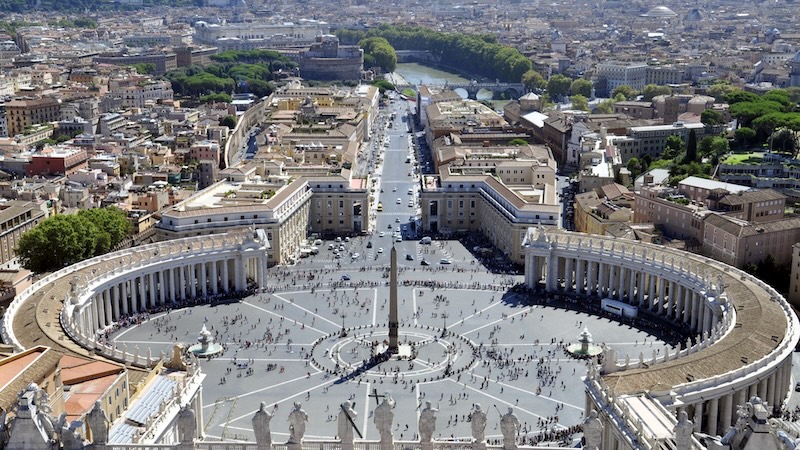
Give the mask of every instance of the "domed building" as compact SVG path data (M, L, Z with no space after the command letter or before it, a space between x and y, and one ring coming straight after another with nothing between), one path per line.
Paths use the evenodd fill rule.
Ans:
M674 18L678 16L674 11L669 8L665 6L658 6L651 9L646 13L641 16L646 17L661 19L670 19Z

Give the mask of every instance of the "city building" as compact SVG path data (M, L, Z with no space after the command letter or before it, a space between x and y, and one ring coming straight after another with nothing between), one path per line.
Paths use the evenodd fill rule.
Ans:
M618 87L624 85L630 86L637 91L641 91L647 83L648 64L642 63L603 62L596 65L595 79L597 80L596 86L598 87L596 95L603 97L610 97L614 90Z
M286 23L249 22L245 23L228 22L221 24L199 21L194 24L195 32L193 42L217 47L220 51L233 50L249 50L263 48L299 48L311 46L318 36L330 34L330 29L327 23L319 21L304 19L295 24L290 22Z
M30 161L26 168L26 175L31 176L69 175L77 171L88 167L87 161L89 159L85 150L75 147L60 145L58 146L46 146L40 151L32 154Z
M13 137L20 134L24 134L31 126L40 124L59 121L61 117L61 102L54 98L49 98L48 97L35 99L17 99L6 102L5 106L8 135Z
M800 306L800 242L793 244L792 249L790 284L788 296L788 299L791 304L796 307Z
M20 237L27 231L33 228L40 222L46 218L46 214L39 204L33 201L17 200L10 200L0 203L0 265L4 265L16 257L16 251Z

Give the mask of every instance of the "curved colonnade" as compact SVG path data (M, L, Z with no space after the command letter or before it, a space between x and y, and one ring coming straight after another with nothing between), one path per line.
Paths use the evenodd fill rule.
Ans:
M251 282L260 289L266 285L268 243L262 230L181 239L156 243L92 258L53 273L36 282L16 297L3 318L1 331L4 342L12 345L19 351L34 345L48 345L82 354L93 352L117 361L140 367L152 366L160 360L150 355L141 355L135 350L119 349L104 342L103 336L124 320L141 312L208 302L245 291ZM63 332L80 347L64 341ZM52 327L53 318L62 326ZM40 335L46 336L46 342L39 342ZM30 327L32 321L36 321L37 327Z
M640 316L651 317L687 328L697 336L695 345L676 352L650 356L634 355L638 363L620 363L615 351L608 351L600 373L591 371L587 380L587 409L612 406L618 396L647 394L675 414L686 410L696 429L712 435L725 432L737 419L736 407L756 395L778 408L784 403L791 384L792 353L798 341L798 320L785 299L771 287L743 271L708 258L655 245L600 236L531 228L525 236L525 282L528 287L562 293L591 301L607 298L637 307Z

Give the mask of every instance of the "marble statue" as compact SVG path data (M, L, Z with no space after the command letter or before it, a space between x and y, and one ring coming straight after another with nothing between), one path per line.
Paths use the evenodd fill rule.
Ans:
M420 438L420 442L429 443L432 441L432 437L435 430L436 422L436 417L435 413L439 410L432 407L432 403L429 401L425 401L425 408L421 411L418 425Z
M485 429L487 422L487 418L486 413L481 410L481 405L476 403L473 410L470 414L471 428L473 440L477 443L485 443Z
M179 439L181 443L192 443L196 433L197 423L195 413L191 407L188 404L179 411L178 419Z
M86 416L86 420L92 433L92 442L95 444L103 444L107 443L108 437L108 427L109 421L107 416L101 405L101 403L98 399L90 412Z
M516 437L520 424L518 417L513 412L513 408L509 407L508 412L501 417L500 426L503 439L503 449L516 449Z
M388 394L384 394L382 403L375 409L374 416L374 423L379 433L381 442L392 442L393 440L391 429L393 423L395 402Z
M674 430L676 447L680 449L685 448L691 448L691 442L694 430L694 423L688 419L688 414L684 409L678 413L678 420Z
M354 421L357 414L353 409L352 402L348 400L341 404L338 416L338 435L341 442L352 444L354 437Z
M602 439L603 425L598 416L597 412L595 410L591 410L588 417L583 421L583 430L586 443L584 447L588 450L600 450Z
M306 423L309 417L305 411L301 408L301 404L295 401L293 409L290 413L288 419L290 423L289 430L290 437L288 443L297 444L301 443L306 427Z
M259 410L256 412L251 421L257 444L259 449L269 449L271 445L271 439L270 422L273 416L270 412L266 410L266 403L261 401Z

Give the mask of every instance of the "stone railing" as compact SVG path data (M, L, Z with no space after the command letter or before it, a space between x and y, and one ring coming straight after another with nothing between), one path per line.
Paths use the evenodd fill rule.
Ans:
M193 445L193 450L258 450L257 444L253 442L225 441L196 441ZM185 448L177 444L107 444L105 448L109 450L181 450ZM302 440L302 450L342 450L342 444L337 440L325 440L316 439L312 440ZM473 445L468 442L433 441L432 446L433 450L473 450ZM353 450L381 450L380 441L367 441L355 440ZM422 450L423 446L417 441L394 441L394 450ZM518 446L519 450L552 450L553 447L531 446ZM289 446L285 443L273 443L270 450L289 450ZM502 450L502 445L487 445L483 448L490 450Z

